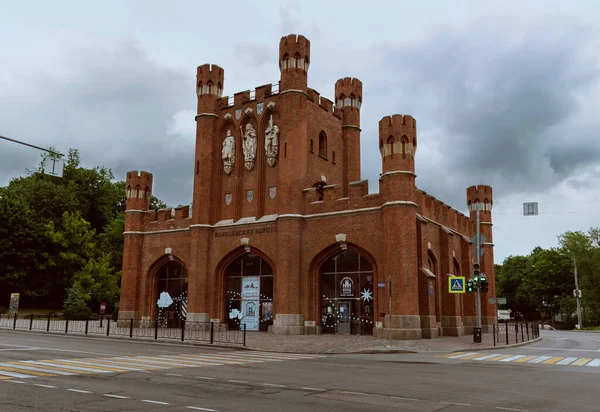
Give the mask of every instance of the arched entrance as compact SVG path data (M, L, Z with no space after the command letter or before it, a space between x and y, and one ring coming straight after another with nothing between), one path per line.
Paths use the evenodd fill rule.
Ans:
M247 253L239 257L230 263L225 270L225 287L226 297L225 314L229 329L239 329L245 323L247 331L267 331L269 326L273 324L273 271L269 263L254 253Z
M175 261L168 261L158 268L156 278L156 290L154 302L158 302L157 319L159 326L179 328L187 316L187 305L188 277L186 269L179 263Z
M336 334L372 334L374 323L375 302L373 282L374 278L373 266L366 257L355 251L346 250L328 259L322 264L319 272L321 299L321 324L323 333Z

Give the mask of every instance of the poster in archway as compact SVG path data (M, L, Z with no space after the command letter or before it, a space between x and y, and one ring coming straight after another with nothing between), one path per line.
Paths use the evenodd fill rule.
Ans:
M242 301L242 317L241 324L246 324L246 330L257 331L259 328L259 322L260 286L260 277L242 277L242 291L241 295Z

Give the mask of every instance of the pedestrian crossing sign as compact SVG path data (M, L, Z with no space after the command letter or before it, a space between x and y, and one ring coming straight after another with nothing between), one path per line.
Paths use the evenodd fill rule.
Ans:
M465 293L465 277L451 276L449 278L449 293Z

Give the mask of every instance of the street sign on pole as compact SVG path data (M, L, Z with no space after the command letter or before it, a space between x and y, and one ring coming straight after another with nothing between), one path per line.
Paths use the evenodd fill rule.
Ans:
M526 202L528 203L523 203L523 215L526 216L534 216L538 215L538 203L536 202Z
M466 286L465 283L465 277L464 277L452 276L454 277L449 277L448 281L448 285L449 293L465 293Z

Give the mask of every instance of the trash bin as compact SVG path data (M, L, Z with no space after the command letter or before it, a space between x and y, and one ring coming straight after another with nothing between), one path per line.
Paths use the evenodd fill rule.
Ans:
M476 328L478 327L474 328L474 343L481 343L482 341L482 328Z

